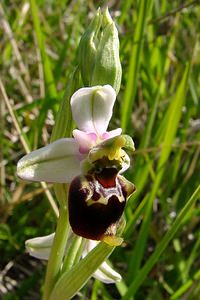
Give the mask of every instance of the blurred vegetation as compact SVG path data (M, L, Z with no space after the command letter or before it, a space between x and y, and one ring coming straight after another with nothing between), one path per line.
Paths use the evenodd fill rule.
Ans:
M16 176L16 165L19 158L29 151L48 144L57 111L64 94L71 75L77 64L77 49L80 38L97 8L108 6L112 15L118 26L120 41L120 52L123 74L121 87L111 124L111 129L121 126L125 132L133 137L136 147L131 167L127 174L128 179L135 183L138 192L129 200L126 210L127 225L124 234L125 243L116 249L111 258L113 264L123 277L123 281L116 285L105 285L92 279L76 298L81 299L137 299L151 300L178 299L199 300L200 288L200 220L199 189L192 200L189 210L186 206L195 189L199 187L200 161L200 55L199 51L200 5L199 1L136 0L116 1L58 1L45 0L16 1L3 0L0 4L0 190L0 299L40 299L45 267L45 263L32 259L25 253L24 241L29 238L50 233L54 230L56 217L49 203L53 201L53 191L50 186L22 182ZM164 244L165 234L171 229L172 234ZM159 255L151 259L151 255L156 249L160 249ZM177 216L183 209L188 212L178 220ZM173 226L177 219L177 227Z

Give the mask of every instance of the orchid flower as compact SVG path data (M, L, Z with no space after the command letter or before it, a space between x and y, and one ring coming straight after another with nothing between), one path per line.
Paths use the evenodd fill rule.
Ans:
M100 240L104 240L110 243L122 243L113 238L116 233L116 225L122 214L125 206L126 200L135 190L134 185L118 174L125 171L130 166L130 160L127 154L122 148L134 149L134 145L132 139L127 136L121 135L121 129L119 128L109 132L107 128L112 115L113 107L116 97L114 89L110 85L81 88L71 96L71 107L73 117L79 129L72 130L74 138L62 138L52 143L47 146L34 151L26 155L18 162L17 169L17 173L20 178L33 181L42 181L60 183L70 183L69 200L69 221L74 232L79 235L89 239Z
M74 138L62 138L52 143L47 146L34 151L26 155L18 162L17 169L18 176L22 179L33 181L43 181L55 183L70 183L74 177L81 173L81 163L85 158L90 149L101 142L110 138L120 135L122 131L120 128L107 132L107 127L112 116L112 112L116 96L114 89L108 85L100 86L82 88L75 92L71 98L71 106L73 118L79 129L72 130ZM124 170L129 167L129 159L126 155L126 162Z
M120 175L130 166L130 160L127 154L122 148L127 149L134 150L134 145L131 138L121 134L122 130L119 128L111 131L107 131L108 125L112 115L114 103L116 99L116 95L114 89L110 85L98 86L82 88L73 94L71 98L71 106L73 118L79 129L73 130L73 138L62 138L44 147L34 151L26 155L18 162L17 169L18 176L22 179L33 181L43 181L57 183L70 183L68 204L69 212L69 221L74 233L88 239L88 242L82 257L95 246L97 242L101 240L113 246L121 244L122 239L116 236L119 221L123 213L127 199L135 190L135 186ZM39 258L47 259L49 254L53 239L53 235L32 239L25 243L30 254ZM94 274L94 275L104 282L112 282L119 279L120 275L113 270L104 262ZM36 251L38 245L39 252Z

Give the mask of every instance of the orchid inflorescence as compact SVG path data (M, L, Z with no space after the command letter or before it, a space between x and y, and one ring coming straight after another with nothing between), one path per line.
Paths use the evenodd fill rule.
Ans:
M88 86L79 89L72 94L70 101L72 116L78 128L73 130L73 137L62 137L46 146L27 154L19 160L17 167L17 174L23 180L52 183L65 185L67 190L66 196L59 201L60 209L67 207L66 218L69 218L70 230L66 239L66 245L62 246L63 255L67 257L69 245L74 237L80 236L84 241L81 256L83 261L99 242L105 242L109 247L104 254L105 259L112 251L112 247L120 245L123 240L120 235L122 219L127 200L135 190L135 186L121 175L130 167L130 160L126 150L134 151L134 144L130 136L123 135L121 128L110 131L106 131L113 113L113 108L120 85L121 77L121 67L119 59L119 42L116 28L107 10L102 16L99 9L97 14L80 42L79 51L79 64L83 82L87 82ZM49 265L53 264L51 255L53 247L60 237L56 240L57 231L47 236L34 238L26 241L26 247L31 256L42 259L49 259ZM99 262L93 272L93 276L106 283L112 283L121 279L120 275L111 268L101 257ZM82 281L67 294L72 296L84 283L88 277L89 272ZM84 73L84 63L85 59L90 62L89 71ZM49 288L47 284L45 299L49 299L53 287ZM54 279L48 277L47 282L56 283ZM62 258L62 253L60 271L63 271ZM47 271L47 277L51 275L51 271ZM61 221L57 226L63 226ZM89 53L88 59L85 50ZM101 85L96 85L98 81ZM57 266L53 269L57 270ZM57 296L51 298L56 299Z

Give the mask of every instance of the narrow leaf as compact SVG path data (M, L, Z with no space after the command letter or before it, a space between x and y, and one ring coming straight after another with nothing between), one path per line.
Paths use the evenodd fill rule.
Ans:
M169 118L167 123L167 127L165 129L164 139L162 145L162 149L156 172L156 177L153 186L152 191L150 194L145 216L138 238L137 243L134 250L131 258L129 278L134 278L140 267L143 256L145 249L148 234L148 230L151 219L153 203L161 182L163 174L165 170L165 164L167 161L170 154L172 148L172 144L176 135L181 116L183 106L185 101L188 84L189 73L190 69L189 63L186 68L182 79L172 100L168 109L168 114Z
M50 300L64 300L72 298L83 286L89 279L96 270L110 254L111 254L115 247L112 247L105 243L101 242L82 260L76 265L68 272L64 273L57 282L54 288L50 297Z
M121 115L122 115L121 124L122 129L125 131L127 127L129 121L136 92L138 75L143 44L144 35L146 22L148 14L150 10L151 2L151 0L142 0L139 4L139 8L138 17L134 34L133 44L131 53L130 58L129 68L128 72L127 81L125 92L124 100L122 104Z

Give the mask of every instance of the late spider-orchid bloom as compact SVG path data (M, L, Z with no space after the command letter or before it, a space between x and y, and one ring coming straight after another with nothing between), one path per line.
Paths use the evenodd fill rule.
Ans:
M114 89L110 85L100 86L81 88L71 96L71 106L73 118L79 129L72 130L74 138L62 138L44 147L34 151L26 155L19 160L17 167L17 174L21 179L33 181L43 181L55 183L70 183L74 177L81 173L81 162L86 158L87 154L91 148L104 140L120 135L122 130L119 128L109 132L107 132L107 127L112 116L112 112L116 96ZM127 155L126 169L129 167L129 160Z
M109 85L84 88L80 89L71 96L71 106L73 118L79 129L74 129L73 134L74 138L63 138L54 142L43 148L36 150L25 156L18 162L17 171L18 176L23 179L33 181L42 181L60 183L70 183L68 204L69 206L69 220L73 231L77 234L88 239L97 240L103 240L111 245L119 245L122 240L115 237L118 226L118 222L121 217L124 210L127 198L135 191L135 186L120 175L130 166L130 161L128 156L122 148L127 149L134 150L134 145L131 138L121 134L121 129L119 128L109 132L107 128L112 115L113 107L116 97L114 89Z
M36 150L25 156L18 162L17 171L18 176L23 179L33 181L42 181L58 183L70 183L68 204L69 210L69 219L73 232L83 237L87 238L86 246L82 254L82 258L97 245L97 241L102 240L113 246L121 244L122 240L120 237L116 237L116 233L119 226L119 221L124 210L127 198L134 192L135 188L133 184L129 182L121 175L130 165L130 160L124 149L134 150L134 145L131 138L121 134L121 129L119 128L112 131L107 131L108 124L112 116L113 108L116 97L114 89L109 85L84 88L80 89L71 96L71 106L73 118L79 129L74 129L73 134L74 138L63 138L56 141L43 148ZM31 256L43 259L48 259L51 248L53 242L54 234L44 237L39 237L26 241L26 247ZM104 261L92 276L106 283L112 283L120 280L121 276L116 272Z

